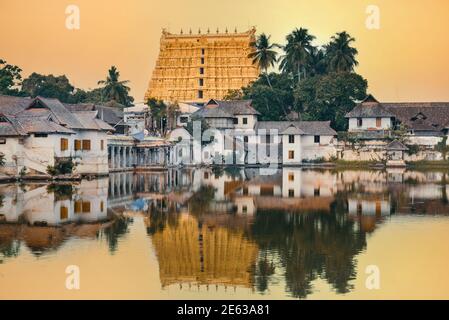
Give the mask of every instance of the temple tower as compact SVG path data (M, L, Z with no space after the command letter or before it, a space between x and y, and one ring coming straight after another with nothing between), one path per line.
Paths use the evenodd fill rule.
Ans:
M258 66L252 63L252 59L248 58L248 54L255 49L250 45L255 41L255 27L245 32L239 33L237 31L220 33L219 31L212 33L208 30L203 34L200 29L195 35L191 32L176 34L170 33L164 29L160 41L160 52L144 99L153 98L169 101L204 103L211 99L221 99L232 89L240 89L258 78L260 71Z

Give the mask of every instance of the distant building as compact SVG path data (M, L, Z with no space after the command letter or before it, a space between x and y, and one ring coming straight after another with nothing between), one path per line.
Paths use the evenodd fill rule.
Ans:
M189 102L204 103L213 98L221 99L231 90L238 90L257 79L260 73L259 67L253 64L252 59L247 56L255 49L251 45L255 40L255 27L245 32L240 33L227 31L223 33L206 31L202 34L200 30L197 34L187 33L173 34L163 30L160 42L160 52L144 100L151 98L167 101Z
M366 137L374 139L382 138L388 135L391 130L397 130L402 126L407 130L409 143L421 145L432 146L440 142L443 136L447 136L449 128L449 102L427 102L381 103L370 95L346 115L349 122L349 126L348 131L354 133L360 133Z
M307 161L328 160L336 156L336 133L330 126L330 121L258 121L259 112L252 107L252 100L223 101L212 99L200 109L192 114L192 118L204 119L209 129L203 133L202 140L211 141L202 147L201 162L208 164L280 164L291 165L300 164Z
M73 160L76 164L75 173L82 174L108 174L107 134L114 131L113 127L98 118L98 110L92 111L85 111L81 109L71 108L73 112L58 100L39 97L33 99L7 96L0 96L0 152L4 154L6 164L0 169L7 174L17 175L23 172L38 174L47 174L48 167L54 167L62 161Z

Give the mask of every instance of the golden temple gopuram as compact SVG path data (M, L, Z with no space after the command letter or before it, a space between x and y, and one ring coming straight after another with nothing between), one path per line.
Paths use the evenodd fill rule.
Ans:
M191 31L187 33L173 34L164 29L160 41L160 52L145 96L145 100L152 98L168 101L203 103L211 99L221 99L231 90L240 89L258 78L260 71L259 67L253 64L248 56L254 49L251 45L255 40L255 27L243 33L225 31L221 34L217 28L216 34L208 30L203 34L200 29L195 35Z

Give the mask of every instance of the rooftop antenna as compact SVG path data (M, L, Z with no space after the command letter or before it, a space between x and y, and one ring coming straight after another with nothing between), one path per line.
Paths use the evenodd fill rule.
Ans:
M181 28L180 34L182 35L183 33L183 29Z

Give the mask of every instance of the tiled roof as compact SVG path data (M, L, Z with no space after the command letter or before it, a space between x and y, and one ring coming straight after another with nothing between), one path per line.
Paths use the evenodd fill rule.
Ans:
M115 107L112 107L90 103L84 103L82 104L64 104L66 108L70 111L74 112L81 111L93 111L97 110L98 112L97 118L101 119L110 125L114 126L123 121L123 110Z
M336 131L330 127L330 121L258 121L256 126L256 130L264 129L267 130L277 130L279 134L289 134L284 132L289 132L291 129L288 127L294 127L303 132L302 134L309 135L337 135ZM286 131L288 128L289 131Z
M396 119L409 128L414 130L423 131L441 131L449 126L449 103L383 103L386 109L392 113Z
M228 101L216 100L212 99L203 107L199 110L192 114L195 116L198 116L206 118L232 118L238 115L259 115L260 113L251 106L252 100L234 100Z
M396 150L405 151L409 149L404 145L404 144L397 140L395 140L391 142L386 146L387 151L388 150L392 150L392 151Z
M57 99L53 99L38 97L33 99L29 98L5 96L0 95L0 114L3 114L10 121L0 124L0 135L25 135L29 133L65 133L69 134L76 133L71 129L84 130L101 130L114 131L112 127L97 117L99 111L92 111L92 108L99 108L90 104L76 105L64 105ZM107 107L100 107L106 109Z
M393 117L394 115L383 106L384 105L379 103L373 102L363 102L359 104L352 110L345 115L346 118L366 118L387 117Z
M114 131L115 129L104 121L97 119L97 112L99 111L82 111L78 112L73 112L73 113L78 120L82 125L84 129L91 130L97 130Z

